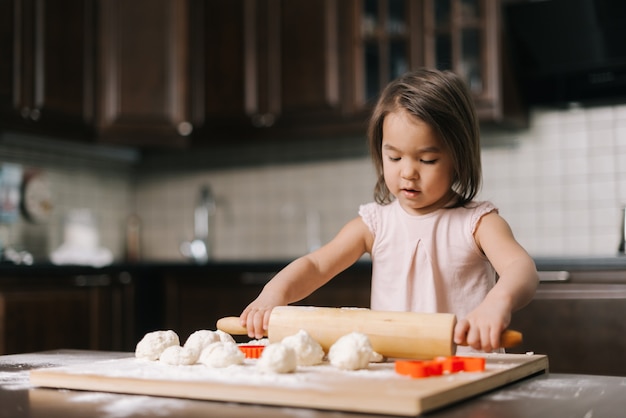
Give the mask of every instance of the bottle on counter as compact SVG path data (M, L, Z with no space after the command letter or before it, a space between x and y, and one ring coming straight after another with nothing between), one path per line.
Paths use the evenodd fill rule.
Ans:
M126 219L126 261L131 262L136 262L140 260L141 256L141 241L140 237L141 221L138 215L132 214Z

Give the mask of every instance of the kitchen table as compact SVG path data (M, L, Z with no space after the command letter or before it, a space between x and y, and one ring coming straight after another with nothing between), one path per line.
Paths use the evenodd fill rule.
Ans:
M91 417L95 418L132 417L160 417L165 416L188 417L255 417L334 418L381 417L381 415L361 414L221 402L215 402L96 392L88 392L35 388L29 384L29 370L46 367L76 365L95 361L127 357L129 353L73 350L60 350L35 353L0 356L0 417L20 418L41 417L52 418ZM424 415L437 418L472 417L490 418L495 417L572 417L591 418L624 416L626 409L626 377L566 374L540 374Z

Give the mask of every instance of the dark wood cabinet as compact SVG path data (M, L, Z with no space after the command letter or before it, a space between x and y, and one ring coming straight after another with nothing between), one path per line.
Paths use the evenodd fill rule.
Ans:
M344 58L341 54L340 29L340 14L344 5L336 0L234 0L208 1L192 0L192 97L196 144L204 144L227 139L247 139L272 138L288 136L293 139L327 133L340 128L346 120L342 101L341 84Z
M86 139L91 138L95 108L94 96L95 26L95 0L7 0L0 2L0 123L2 129L16 129L39 133Z
M194 128L190 122L189 100L188 27L188 0L108 0L99 2L98 22L100 29L98 49L99 60L98 95L99 107L96 126L98 139L102 142L145 147L183 147Z
M0 354L9 354L65 348L72 349L116 350L133 350L136 343L133 327L134 295L132 281L126 273L109 275L104 274L69 276L57 275L33 275L0 278Z
M626 324L623 319L626 314L626 284L603 282L597 278L583 283L541 283L534 299L531 303L513 315L510 327L523 332L523 345L507 351L519 353L531 351L548 355L551 373L577 373L626 376L626 361L623 354L626 349Z
M356 111L372 107L383 88L391 81L407 71L423 66L423 13L421 0L352 0L350 4L349 16L345 21L350 23L350 33L345 34L348 38L354 40L351 51L351 71L353 76L348 79L352 89L349 98L352 108Z
M523 103L517 86L513 79L509 58L504 43L500 0L423 0L424 66L453 71L464 77L474 97L478 117L485 126L493 126L524 127L528 122L527 108Z
M185 148L191 146L211 146L223 142L332 137L363 136L374 100L389 81L408 70L423 66L451 69L463 75L472 89L481 122L524 124L526 114L512 82L501 32L500 2L496 0L62 0L7 0L0 3L0 127L65 137L74 136L87 141L146 148Z

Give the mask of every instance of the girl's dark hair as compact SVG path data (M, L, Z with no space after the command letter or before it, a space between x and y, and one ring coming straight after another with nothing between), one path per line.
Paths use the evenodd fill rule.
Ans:
M468 88L462 79L452 72L429 69L420 69L405 74L388 84L382 92L373 111L368 128L368 138L370 151L377 174L377 181L374 192L375 201L381 204L391 203L392 197L384 181L382 156L383 122L388 114L401 110L405 111L428 124L435 132L442 144L452 157L454 168L454 181L452 187L459 197L454 207L463 206L475 197L481 186L481 169L479 127L471 95Z

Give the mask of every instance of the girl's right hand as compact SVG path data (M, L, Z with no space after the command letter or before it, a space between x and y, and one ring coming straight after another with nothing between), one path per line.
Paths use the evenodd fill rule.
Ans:
M269 320L272 309L277 306L287 305L288 301L281 297L280 293L264 289L258 297L246 307L240 316L241 325L246 327L248 336L251 338L260 339L267 335L269 324Z
M273 307L268 306L262 307L256 307L253 301L242 313L240 317L241 323L242 326L246 327L248 336L252 338L260 339L267 335L270 314Z

